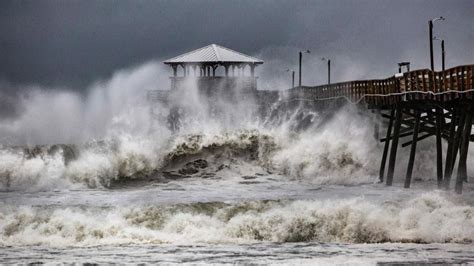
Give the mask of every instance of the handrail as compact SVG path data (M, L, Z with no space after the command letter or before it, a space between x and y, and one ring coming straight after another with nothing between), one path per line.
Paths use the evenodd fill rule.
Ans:
M283 92L287 99L326 100L337 98L345 98L354 103L362 103L379 106L382 105L390 105L402 101L426 100L443 101L448 101L456 99L473 99L474 91L474 65L462 65L442 71L431 71L427 69L416 70L404 73L400 78L394 76L384 79L360 80L336 83L327 85L296 87Z

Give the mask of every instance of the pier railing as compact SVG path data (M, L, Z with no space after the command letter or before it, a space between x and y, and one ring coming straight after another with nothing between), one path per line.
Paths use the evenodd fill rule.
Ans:
M437 72L426 69L418 70L407 72L402 75L397 75L384 79L351 81L311 87L307 86L296 87L288 90L283 93L287 100L329 100L339 98L344 98L353 103L360 103L375 107L390 106L398 102L405 101L427 100L438 101L450 101L456 99L474 99L474 80L473 73L474 65L464 65Z

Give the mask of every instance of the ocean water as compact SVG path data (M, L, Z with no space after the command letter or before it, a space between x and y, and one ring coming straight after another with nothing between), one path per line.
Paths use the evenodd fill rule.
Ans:
M179 130L171 131L168 118L169 106L158 104L151 106L144 99L144 89L154 84L158 67L152 63L129 70L118 71L111 80L95 84L86 98L67 92L52 92L36 87L24 101L24 112L13 120L1 122L0 127L0 263L217 263L333 264L448 263L474 264L474 185L466 182L463 195L436 189L433 143L429 140L420 142L412 188L404 189L402 185L408 150L403 148L399 153L393 187L378 183L378 167L383 146L373 138L374 123L380 122L371 113L354 106L343 106L330 113L320 113L304 106L270 106L268 115L258 116L251 99L244 102L215 99L210 104L191 83L187 92L172 99L172 103L180 106ZM469 164L468 175L474 176L474 164ZM47 110L47 116L35 116ZM472 151L468 162L474 161Z

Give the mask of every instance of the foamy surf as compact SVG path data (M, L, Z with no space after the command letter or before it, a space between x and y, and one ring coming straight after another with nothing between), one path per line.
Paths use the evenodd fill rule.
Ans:
M84 246L130 244L180 244L201 243L214 244L218 243L237 244L262 242L376 243L393 242L416 243L471 243L474 239L474 207L451 200L437 192L430 192L411 199L397 202L385 201L379 204L360 198L341 200L298 200L256 201L233 203L214 202L171 205L159 205L128 207L111 207L93 208L75 207L57 208L53 206L47 207L28 207L2 206L0 216L0 245L7 246L37 245L56 246Z

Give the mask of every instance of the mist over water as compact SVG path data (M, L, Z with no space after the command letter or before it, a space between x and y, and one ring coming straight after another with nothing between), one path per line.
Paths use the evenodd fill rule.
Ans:
M0 125L1 143L5 145L32 145L65 143L66 144L77 144L96 139L101 139L125 133L130 134L146 134L149 123L148 109L146 105L146 91L160 88L165 80L164 75L164 68L157 62L150 62L131 69L119 70L107 81L99 81L91 85L84 94L60 88L45 88L38 86L26 86L23 90L18 103L23 111L15 118L3 121Z
M373 163L378 145L366 136L372 136L373 119L350 105L341 109L322 127L318 126L322 119L319 114L301 107L279 114L278 118L258 117L257 107L252 98L236 101L222 98L210 105L191 81L186 90L172 96L170 100L185 112L180 121L180 131L176 133L170 132L167 119L169 108L159 103L153 103L153 113L145 96L148 90L165 87L163 68L155 61L131 69L118 71L110 80L94 83L85 96L73 92L32 87L22 96L20 101L23 111L19 116L0 125L3 147L0 162L1 184L4 189L48 190L71 186L108 187L113 179L149 176L167 164L170 156L174 152L208 155L206 149L214 145L223 149L249 150L256 145L257 154L252 163L272 171L277 171L291 178L314 178L316 173L321 182L336 183L372 182L376 167ZM300 122L308 117L313 121L304 129L298 129ZM181 151L183 145L194 148ZM352 176L363 176L355 181Z

